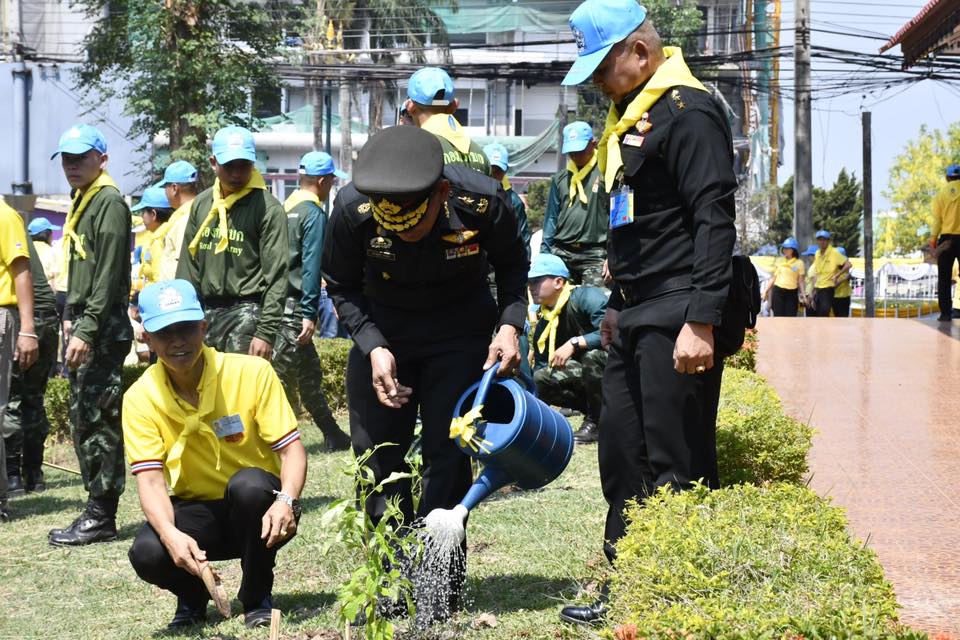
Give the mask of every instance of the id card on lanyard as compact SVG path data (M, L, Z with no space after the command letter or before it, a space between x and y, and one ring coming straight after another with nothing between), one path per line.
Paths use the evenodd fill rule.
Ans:
M634 192L630 187L624 186L610 193L610 229L616 229L625 226L634 222Z

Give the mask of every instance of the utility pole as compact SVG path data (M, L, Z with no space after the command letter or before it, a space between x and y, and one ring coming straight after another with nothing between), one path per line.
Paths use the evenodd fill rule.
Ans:
M875 287L873 261L873 218L872 195L872 149L871 132L872 116L870 112L866 111L862 113L863 161L863 222L864 234L863 253L865 260L865 316L871 318L875 316Z
M32 193L29 168L29 87L32 72L25 59L22 24L19 0L15 0L9 4L11 10L8 20L9 43L14 63L11 71L13 78L13 139L12 143L13 157L13 179L11 186L13 195L28 195Z
M795 0L795 147L794 200L794 235L803 248L813 241L812 196L811 106L811 75L810 0Z

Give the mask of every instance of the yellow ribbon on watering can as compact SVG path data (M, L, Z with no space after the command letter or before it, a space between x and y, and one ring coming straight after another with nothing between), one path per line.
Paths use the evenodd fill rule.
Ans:
M480 419L483 405L479 405L469 410L464 416L452 418L450 429L450 439L459 439L461 447L469 447L475 452L491 453L487 447L493 443L477 436L476 422Z

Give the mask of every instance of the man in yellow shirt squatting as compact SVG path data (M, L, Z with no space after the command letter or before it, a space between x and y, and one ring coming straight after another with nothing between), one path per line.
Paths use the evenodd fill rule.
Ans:
M173 592L178 598L171 629L204 623L209 595L200 576L210 561L240 558L244 572L237 597L243 605L247 627L269 626L272 604L273 570L277 550L295 535L300 514L299 496L305 481L307 460L295 417L273 368L265 359L242 354L225 354L203 344L208 327L194 287L182 279L148 285L140 294L139 307L148 344L159 358L123 396L123 431L127 455L147 522L137 534L128 556L140 579Z

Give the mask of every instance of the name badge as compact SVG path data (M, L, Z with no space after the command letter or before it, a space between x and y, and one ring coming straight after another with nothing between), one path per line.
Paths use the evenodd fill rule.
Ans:
M633 223L634 219L633 190L629 187L623 187L614 191L610 195L610 228L615 229Z
M222 417L213 423L213 428L218 438L223 439L229 442L236 442L242 439L244 428L242 420L239 415L235 414Z

